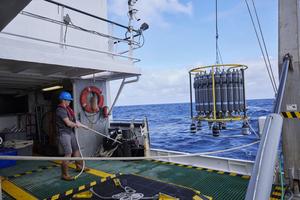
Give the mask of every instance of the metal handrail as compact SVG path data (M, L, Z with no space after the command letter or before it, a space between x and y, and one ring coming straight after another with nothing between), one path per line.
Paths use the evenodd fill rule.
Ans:
M110 35L98 32L99 31L90 30L77 26L73 24L68 24L67 27L70 28L80 31L82 31L99 36L105 37L119 42L130 42L126 38L124 39ZM46 21L54 24L61 25L66 25L65 22L64 22L57 20L46 17L40 15L25 11L21 11L20 14L25 16L30 17L37 19Z
M7 32L0 32L0 34L10 35L11 36L23 38L31 40L53 44L60 45L68 47L82 50L99 53L108 55L113 56L129 59L135 61L133 62L138 62L142 61L140 59L128 56L126 56L118 54L105 51L101 51L99 50L82 47L74 45L72 45L64 43L56 42L42 39L33 37L16 34Z
M98 16L91 14L75 8L69 6L55 1L49 0L43 0L45 1L56 5L61 6L68 9L82 14L99 20L121 27L128 30L131 29L131 31L133 31L137 33L139 33L139 31L132 28L129 28L129 27L115 22Z

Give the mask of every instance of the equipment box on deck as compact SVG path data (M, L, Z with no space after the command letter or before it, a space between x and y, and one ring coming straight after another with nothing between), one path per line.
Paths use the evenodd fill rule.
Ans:
M17 151L17 155L20 156L32 156L33 141L31 140L9 140L11 141L6 141L4 142L4 146L15 149Z
M0 151L0 155L3 156L5 155L10 156L16 156L17 154L17 150L16 150L12 148L1 148ZM0 168L4 168L16 165L16 161L12 160L0 160Z
M19 156L32 156L32 151L33 145L31 144L32 145L28 145L24 147L20 147L16 148L17 154Z

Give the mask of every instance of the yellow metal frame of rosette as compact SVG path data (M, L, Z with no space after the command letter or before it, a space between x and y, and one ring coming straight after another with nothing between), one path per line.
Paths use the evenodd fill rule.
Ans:
M213 118L201 117L197 117L196 119L204 121L217 122L238 121L244 120L247 118L239 116L235 117L227 117L222 119L218 119L216 115L216 101L215 88L215 84L214 69L217 68L227 68L227 70L238 68L240 68L244 70L248 69L248 66L241 64L216 64L214 65L203 66L197 67L189 71L190 74L194 73L205 72L205 69L209 69L210 67L212 74L212 87L214 103L213 106Z
M203 116L198 116L200 117L194 117L193 120L201 121L216 122L224 122L239 121L243 121L248 119L248 117L240 116L235 116L223 118L218 119L218 118L216 119Z

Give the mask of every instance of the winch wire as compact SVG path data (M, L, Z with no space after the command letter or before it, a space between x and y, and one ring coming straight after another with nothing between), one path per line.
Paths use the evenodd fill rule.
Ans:
M268 75L270 80L275 94L277 93L276 82L275 84L275 79L273 79L274 75L271 75L271 70L270 72L269 66L266 60L266 56L262 47L261 41L259 36L258 33L253 17L251 11L250 7L247 0L245 0L246 5L248 10L249 15L250 15L251 20L255 33L260 49L264 60L265 65L267 69Z
M258 16L256 6L254 0L250 0L252 1L252 6L253 4L254 11L256 18L257 23L259 28L260 33L264 48L266 55L270 70L272 78L273 79L276 90L277 92L277 87L273 71L269 56L265 41L261 26L260 20Z

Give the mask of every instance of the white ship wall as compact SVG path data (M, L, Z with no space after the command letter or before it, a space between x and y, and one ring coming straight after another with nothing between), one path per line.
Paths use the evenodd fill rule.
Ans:
M57 44L53 44L46 42L33 40L31 39L7 35L4 33L11 33L28 37L36 38L57 43L64 43L65 32L66 26L52 23L20 14L0 33L0 43L1 47L0 54L0 60L4 59L7 64L7 60L15 60L35 63L82 68L93 69L104 71L139 74L140 72L134 65L132 60L110 55L104 52L110 52L108 39L103 37L70 28L67 28L66 39L66 44L84 48L84 49L74 48ZM115 30L118 27L111 28L109 24L102 21L41 0L33 0L23 11L45 16L45 17L61 21L66 14L70 16L72 23L77 26L87 29L96 31L105 34L109 34L108 28ZM57 1L72 7L103 18L107 18L107 4L106 0L59 0ZM15 65L15 63L9 62L8 65ZM50 68L46 65L39 66ZM90 49L96 51L90 51L85 49ZM0 65L0 71L1 69L3 65Z
M104 96L104 105L110 106L110 96L108 96L109 92L109 83L102 81L91 82L90 80L75 80L73 88L74 102L74 112L75 110L77 120L89 127L102 133L107 135L107 129L109 126L109 119L103 117L101 112L96 114L86 113L82 108L80 104L80 97L81 91L85 88L89 86L95 86L99 88ZM96 134L86 129L80 128L81 129L76 129L82 153L85 156L94 156L96 152L102 143L102 136Z
M91 124L86 118L79 102L79 98L82 90L87 86L94 85L101 88L105 97L105 105L111 107L111 103L109 81L139 75L141 71L133 65L135 60L105 53L98 52L100 51L107 52L111 49L107 38L102 37L69 28L67 29L66 44L82 48L74 48L60 43L64 43L65 25L61 25L50 23L46 21L19 14L5 29L0 32L0 77L4 77L0 82L0 94L5 94L5 90L13 91L15 94L19 94L19 90L24 93L30 92L29 97L29 112L34 114L36 105L41 105L48 106L52 105L50 100L44 102L41 89L56 84L61 84L66 80L73 83L74 106L75 112L79 114L81 122L99 131L104 132L108 126L109 120L103 119L97 124ZM110 24L55 5L42 0L33 0L23 11L45 16L57 20L62 21L64 15L69 14L73 24L80 27L97 31L105 34L109 34ZM56 0L69 6L103 18L107 18L107 4L106 0ZM92 155L102 142L102 138L81 128L78 132L81 147L84 155ZM84 80L79 77L96 72L104 72L109 75L99 77L95 84L92 80ZM4 119L0 115L0 124L6 123ZM45 41L32 40L32 38L37 38ZM11 120L10 123L16 123L16 120ZM71 90L71 88L63 87L67 90ZM18 84L14 83L17 78ZM15 34L14 36L7 33ZM116 29L115 25L112 29ZM19 37L15 35L24 36ZM53 43L45 42L50 41Z
M37 38L42 38L46 40L58 42L63 42L63 38L65 26L63 26L44 21L19 14L3 31ZM69 10L41 0L34 0L23 10L25 11L33 13L57 20L62 21L64 15L69 14L70 17L73 24L82 27L104 33L108 33L107 23L101 22L101 21ZM108 50L107 39L69 28L67 29L67 43L74 45L87 47L88 48ZM107 13L106 0L90 0L86 1L80 0L60 0L56 1L81 10L103 18L107 18ZM21 41L28 41L28 40L20 38Z

